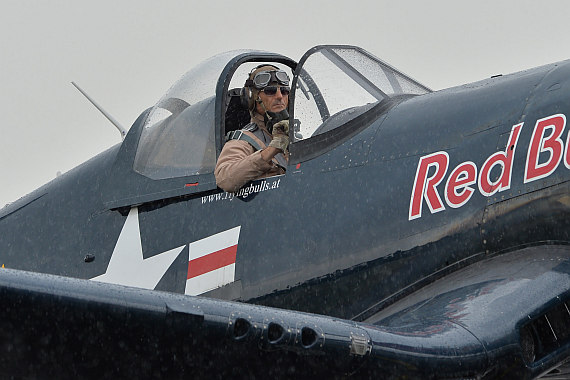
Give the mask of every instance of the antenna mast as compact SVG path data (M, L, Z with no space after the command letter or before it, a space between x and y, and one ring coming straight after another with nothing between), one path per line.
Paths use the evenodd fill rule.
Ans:
M84 91L74 82L72 80L71 84L96 107L120 132L122 139L124 139L127 133L127 130L115 119L98 104Z

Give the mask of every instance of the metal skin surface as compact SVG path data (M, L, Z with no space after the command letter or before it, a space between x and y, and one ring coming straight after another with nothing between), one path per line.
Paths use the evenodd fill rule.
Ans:
M569 126L565 126L557 143L547 138L555 129L545 129L538 167L559 154L560 162L539 179L524 180L541 119L553 126L570 113L570 61L418 96L397 96L383 100L363 114L318 137L293 143L287 174L245 185L263 190L235 197L216 189L213 174L152 181L131 170L148 110L134 123L123 142L1 210L0 215L0 288L4 309L0 313L0 365L2 372L25 377L59 376L104 378L129 374L145 377L252 377L307 378L312 376L397 378L536 377L563 363L570 356L570 332L552 327L557 340L546 344L541 321L570 303L570 177ZM189 257L199 244L239 228L233 281L194 297L184 295L189 274ZM115 256L131 228L140 244L141 269L146 259L173 254L173 260L148 290L87 280L109 273ZM286 57L256 52L240 54L227 64L216 86L216 97L202 107L216 113L216 142L224 135L222 117L230 76L242 62L269 60L292 66L297 76L310 52L296 65ZM457 205L446 188L455 167L476 168L476 180L456 190L473 189L471 197ZM488 182L504 186L493 191L481 186L480 172L489 166ZM435 158L446 161L447 168L428 166L422 182L421 164ZM435 190L421 193L419 215L414 206L414 190L417 186ZM434 185L429 181L440 173L441 181ZM492 158L504 164L489 167Z

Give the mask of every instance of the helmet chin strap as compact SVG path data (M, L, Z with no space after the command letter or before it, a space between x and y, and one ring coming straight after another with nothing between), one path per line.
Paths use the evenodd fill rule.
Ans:
M262 100L258 95L256 102L259 104L260 104L264 111L264 119L271 120L271 116L269 115L267 110Z
M266 127L270 133L272 132L270 128L267 127L270 126L269 121L271 121L272 117L265 107L265 105L262 100L258 95L256 102L256 103L260 104L263 109L264 113L263 115L264 121ZM256 111L257 113L257 108Z

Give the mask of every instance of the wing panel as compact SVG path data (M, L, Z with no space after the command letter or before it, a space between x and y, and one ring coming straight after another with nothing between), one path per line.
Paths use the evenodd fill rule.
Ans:
M570 313L568 306L570 298L570 247L566 245L542 245L529 247L488 258L449 275L429 285L366 320L387 331L407 332L413 334L447 331L449 324L465 329L483 345L489 357L490 366L497 375L515 374L522 377L539 375L543 371L567 359L570 355L570 341L569 337Z
M538 247L533 247L505 256L503 260L490 260L490 264L463 273L464 286L442 285L427 299L386 316L375 324L362 323L312 314L241 303L230 302L7 269L0 270L0 294L3 304L0 315L0 371L18 377L148 377L177 378L181 377L254 378L311 378L322 376L337 378L352 375L361 378L383 378L395 376L428 377L476 377L491 373L510 374L521 377L534 376L560 363L570 351L567 344L535 363L528 364L523 361L517 332L521 320L544 312L544 296L557 293L560 297L568 296L569 280L568 247L547 248L549 255L528 261ZM476 273L497 266L511 265L519 260L522 264L514 267L507 280L489 277L483 285ZM532 266L542 268L542 272L522 269ZM536 288L524 298L519 296L532 288ZM476 307L482 308L478 314L471 311Z

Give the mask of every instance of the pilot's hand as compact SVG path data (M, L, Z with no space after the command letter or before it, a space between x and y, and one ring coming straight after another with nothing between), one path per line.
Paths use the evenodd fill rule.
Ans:
M282 120L274 125L272 133L274 137L276 133L284 134L288 136L289 128L289 120Z
M289 138L288 134L289 130L289 120L282 120L274 125L272 131L273 140L270 142L268 146L273 147L285 151L289 143Z

